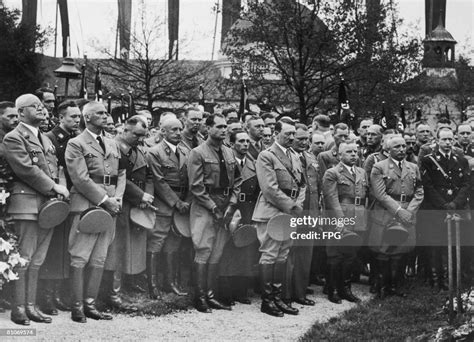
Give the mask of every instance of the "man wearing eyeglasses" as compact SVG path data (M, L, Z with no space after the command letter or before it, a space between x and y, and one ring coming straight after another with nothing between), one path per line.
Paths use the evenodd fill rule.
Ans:
M43 106L38 98L30 93L17 97L15 105L18 110L21 121L15 129L7 134L4 139L5 150L8 151L6 158L14 174L11 196L8 212L14 220L15 230L19 237L19 249L21 257L27 260L27 265L21 265L17 270L19 279L15 282L14 301L11 314L12 322L23 325L30 325L30 320L43 323L51 323L51 317L43 316L36 308L36 296L39 270L44 261L53 233L52 229L42 229L38 223L38 215L39 207L50 197L62 196L67 199L70 193L65 186L59 184L59 170L54 146L48 137L41 133L39 127L44 117Z
M81 134L69 141L66 148L65 157L67 167L73 186L71 190L71 231L69 239L69 250L71 257L70 276L71 280L73 303L71 317L73 321L85 323L87 317L97 320L109 320L113 317L96 309L96 301L101 281L108 249L114 238L115 229L99 233L83 233L78 230L81 213L91 207L100 206L106 210L114 217L120 213L121 209L122 199L126 184L126 170L119 163L121 152L115 141L104 136L103 131L107 124L108 114L103 104L92 100L84 106L82 111L86 128ZM88 277L84 277L84 269L87 265L89 270Z

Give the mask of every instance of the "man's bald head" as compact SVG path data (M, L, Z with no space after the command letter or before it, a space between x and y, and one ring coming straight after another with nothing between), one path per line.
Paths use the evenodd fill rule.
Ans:
M352 142L348 143L344 142L339 145L338 153L342 153L348 150L353 149L355 148L357 151L358 147L357 144Z
M170 116L166 119L162 121L160 129L163 136L165 140L172 144L177 145L178 145L181 140L181 136L183 129L183 124L180 120L175 117Z
M32 105L37 104L41 105L42 106L41 100L36 96L32 94L22 94L24 95L20 95L15 101L15 107L17 108L21 108Z
M182 127L182 122L174 116L168 115L162 122L160 119L160 128L163 130L169 129L169 128L177 125L181 127Z

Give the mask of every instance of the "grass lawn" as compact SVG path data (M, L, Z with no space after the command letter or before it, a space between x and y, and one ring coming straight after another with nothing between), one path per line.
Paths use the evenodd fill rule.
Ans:
M436 293L428 286L417 282L409 283L410 288L406 290L408 295L406 298L390 297L384 300L374 299L346 312L341 316L333 319L326 323L316 323L305 335L301 337L299 341L404 341L428 341L431 335L436 332L439 327L447 325L447 314L443 313L441 309L448 293Z

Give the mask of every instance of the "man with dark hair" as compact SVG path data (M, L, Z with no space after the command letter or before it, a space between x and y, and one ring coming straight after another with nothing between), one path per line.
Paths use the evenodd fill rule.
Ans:
M330 120L329 116L322 114L318 114L320 115L315 116L312 123L312 133L320 133L326 136L325 133L329 131L330 129Z
M230 107L231 108L226 108L222 110L222 116L223 114L225 118L227 123L229 124L229 120L233 119L237 119L238 121L238 112L236 108Z
M171 117L162 122L160 130L164 139L149 150L147 157L153 180L155 197L154 206L159 209L156 213L156 221L153 230L149 232L146 249L147 255L147 273L149 294L152 299L157 299L161 296L157 283L160 252L163 258L164 270L163 287L166 292L172 292L180 296L187 295L180 289L176 278L179 264L179 248L183 241L178 235L173 233L172 228L173 222L172 218L175 213L189 215L190 201L188 189L187 160L188 156L186 148L180 144L182 137L182 124L178 119Z
M2 101L4 102L0 102L0 141L2 141L6 133L10 132L12 130L17 126L19 122L18 115L18 111L15 107L15 103L7 101Z
M457 129L457 143L458 147L462 149L465 157L468 161L470 163L471 169L474 167L474 164L472 160L474 156L474 146L472 143L472 139L473 135L471 126L468 124L460 124Z
M403 133L403 137L406 143L406 160L413 163L417 164L418 163L418 159L417 155L415 155L414 151L414 147L416 144L416 140L415 135L409 132Z
M242 125L242 123L237 119L231 119L227 121L228 128L227 126L227 134L226 139L223 144L228 147L231 147L231 144L230 137L234 132L241 131L243 130Z
M41 101L44 107L47 111L49 115L48 121L47 119L49 129L48 130L58 123L58 121L56 117L55 118L56 113L54 111L56 100L53 90L43 87L45 88L40 88L36 90L35 94Z
M429 142L421 146L418 156L419 164L422 161L423 157L434 152L438 147L437 143L438 139L431 143ZM452 126L453 124L451 120L443 117L436 124L436 137L441 130L448 129L454 133ZM463 150L453 145L452 148L452 152L457 156L464 156ZM419 166L421 167L421 163Z
M319 167L320 176L321 180L324 175L325 171L339 163L338 154L338 150L339 146L342 142L346 142L349 138L349 130L348 126L344 123L339 123L335 125L334 130L333 137L335 145L332 149L321 153L318 155L317 159Z
M202 125L203 117L203 112L197 108L191 107L186 110L183 120L184 128L182 136L181 145L186 148L187 152L200 145L203 141L198 137L198 133Z
M370 126L373 125L373 119L361 119L357 131L358 135L359 133L359 138L357 141L358 146L362 149L366 147L367 146L366 137L367 131Z
M250 144L248 153L249 153L251 157L255 160L257 159L258 155L263 149L261 140L263 136L263 132L264 124L263 120L258 116L255 115L249 118L246 123L248 134L250 138L251 143Z
M241 180L240 176L236 170L236 161L231 149L222 145L226 135L227 124L223 115L213 114L207 118L206 123L208 127L209 135L205 143L192 150L189 155L188 168L189 188L193 197L190 214L190 221L194 223L191 228L191 235L195 251L194 267L195 271L195 306L198 311L209 313L211 308L231 310L231 308L218 301L215 295L217 285L218 267L225 243L228 238L228 232L225 228L231 220L236 208L237 201L240 190Z
M281 213L299 216L302 212L305 193L305 180L301 170L302 168L300 160L291 149L294 139L296 130L294 124L278 121L275 127L276 136L274 144L268 149L259 154L256 165L256 171L261 191L253 215L252 220L256 222L257 228L257 235L260 245L259 275L262 294L261 312L278 317L282 317L284 313L297 315L299 311L282 301L282 291L286 283L286 263L292 243L291 239L280 241L273 239L268 232L268 221L273 217Z
M364 162L363 167L369 177L369 179L374 164L389 157L388 146L388 141L394 136L400 135L396 130L392 129L388 129L383 132L382 136L381 145L382 147L380 151L371 154Z
M11 192L11 199L7 211L11 216L14 222L16 232L19 237L19 252L21 257L27 260L27 265L21 265L17 268L18 278L14 287L14 302L11 314L12 322L23 325L29 325L31 320L44 323L51 323L51 318L44 316L36 309L36 296L39 270L44 261L51 239L53 231L41 228L38 223L38 212L41 205L46 202L46 198L59 195L68 198L69 192L65 185L59 184L59 171L54 146L48 137L39 131L39 126L44 117L42 103L37 97L31 94L25 94L17 98L15 105L18 110L21 122L4 137L5 156L14 174L14 179Z
M137 206L145 207L152 204L154 198L152 194L145 192L146 186L151 187L151 182L147 165L145 149L140 146L147 135L147 125L146 118L141 115L134 115L126 121L123 134L115 138L121 153L121 162L126 168L126 184L122 204L122 213L117 219L117 227L114 239L108 250L102 282L105 291L105 304L110 308L127 312L138 310L134 306L123 302L121 296L122 274L133 275L139 274L145 270L145 254L147 234L145 230L141 229L130 220L130 212L132 207Z
M69 240L69 250L71 257L71 281L73 304L71 315L73 321L85 323L87 317L97 320L111 320L112 316L99 311L96 306L96 302L102 277L108 249L114 238L115 232L115 216L113 229L100 233L85 233L78 230L81 213L90 207L101 206L114 216L118 215L121 210L122 197L126 186L126 173L125 166L119 164L121 152L115 141L104 136L103 131L106 125L108 114L103 104L92 100L83 107L83 115L86 127L82 133L68 142L65 154L66 165L73 184L71 200L71 230ZM84 270L87 265L89 269L85 277Z
M197 135L199 140L200 139L203 143L206 139L207 141L208 133L208 128L206 125L202 124L201 124ZM205 122L208 117L209 117L210 113L205 111L203 113L203 122Z
M273 135L274 133L276 121L275 117L270 113L267 113L261 116L261 117L264 122L265 127L269 127L271 130L271 134Z
M70 228L70 222L67 220L54 228L54 230L49 248L43 265L40 271L41 286L43 290L43 296L40 307L43 312L50 315L58 315L57 309L64 311L70 310L70 307L62 300L63 292L68 285L63 282L69 278L69 261L68 243ZM60 104L58 111L60 123L49 132L45 134L51 141L55 147L58 164L64 173L68 190L73 186L66 168L65 156L65 152L68 141L75 136L78 130L81 113L74 101L69 100Z

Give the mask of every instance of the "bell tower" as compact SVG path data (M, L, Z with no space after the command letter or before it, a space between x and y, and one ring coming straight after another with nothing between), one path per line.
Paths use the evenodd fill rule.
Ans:
M454 68L455 54L455 48L456 42L452 35L446 30L444 23L446 3L446 0L426 0L425 4L427 7L426 11L428 16L426 19L426 30L433 26L433 18L436 13L438 17L437 26L427 34L423 42L424 44L423 68ZM432 7L428 7L429 4Z

